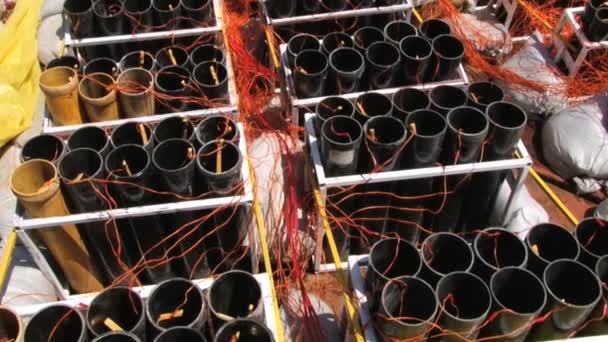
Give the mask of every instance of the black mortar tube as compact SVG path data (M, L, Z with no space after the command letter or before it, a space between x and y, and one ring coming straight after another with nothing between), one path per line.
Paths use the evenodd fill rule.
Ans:
M392 101L385 95L377 92L367 92L356 98L354 102L355 111L354 118L363 125L370 119L374 117L385 116L391 116L393 111Z
M152 31L154 26L154 14L151 0L124 0L124 11L127 18L127 27L130 31L127 33L138 32L143 33Z
M528 263L527 268L541 278L548 264L555 260L562 259L578 259L580 252L580 247L575 237L562 227L551 223L544 223L535 226L530 229L528 234L525 239L526 246L529 250L528 255Z
M304 50L296 56L294 64L294 87L297 98L318 97L324 95L324 86L328 71L328 61L326 55L317 50Z
M370 295L368 298L368 309L374 314L379 308L381 294L385 285L392 279L403 276L416 276L419 272L421 268L421 257L416 247L407 241L396 238L387 238L379 241L374 244L370 251L366 276L366 288Z
M469 244L462 238L456 234L443 232L431 234L423 241L421 247L421 253L422 267L419 276L434 287L440 279L449 273L459 271L468 272L472 269L474 262L474 254Z
M225 55L221 48L216 45L212 44L204 44L195 48L190 54L190 59L189 61L191 69L193 69L200 64L204 62L218 62L225 65Z
M451 35L441 35L433 39L432 46L434 56L433 67L428 69L426 79L434 81L439 81L453 79L458 75L457 70L461 63L464 57L464 46L460 40Z
M153 132L149 125L145 123L142 123L131 121L121 125L114 129L111 135L110 143L114 149L124 145L132 144L141 146L150 154L154 151L154 141ZM144 141L144 137L139 130L141 126L145 131L145 135L147 142Z
M367 86L371 89L382 89L391 87L397 83L399 69L401 68L401 59L399 49L392 44L385 42L374 42L366 49L366 64L365 75Z
M364 73L365 67L365 63L363 55L353 48L337 48L329 55L329 62L330 70L328 78L328 91L334 94L338 94L351 93L357 91L359 88L360 81Z
M183 99L183 97L189 97L192 91L191 86L191 75L189 71L182 67L176 66L168 66L163 68L156 74L155 81L155 88L159 93L176 98L174 99L158 99L158 108L167 113L186 111L193 106Z
M174 327L162 333L154 339L154 342L173 342L177 341L200 342L206 342L206 340L202 334L198 331L190 328L182 327Z
M365 55L365 52L369 46L376 42L386 41L385 40L384 32L376 27L369 26L365 26L358 29L353 35L353 40L355 48L363 55Z
M270 13L269 13L272 18L286 18L294 16L296 13L297 5L298 1L294 0L267 0L266 5Z
M213 342L230 342L234 341L234 337L237 333L239 337L238 342L275 342L271 331L263 324L251 319L236 319L225 324L216 334Z
M200 94L215 103L220 103L229 104L228 86L228 70L224 65L218 62L205 62L198 65L193 71L192 76L198 87L203 92ZM215 75L218 79L215 79L213 70L215 70Z
M203 145L199 151L197 159L197 166L200 177L205 180L211 190L219 193L223 196L227 196L236 192L235 188L242 180L241 168L243 161L242 155L238 147L234 143L227 141L214 140ZM221 154L222 163L220 172L217 172L217 153Z
M168 30L178 29L181 28L181 22L180 18L182 15L182 8L180 0L153 0L152 3L155 19L155 26L162 26L161 30L167 31Z
M173 327L185 327L193 329L197 331L201 331L206 321L206 308L202 291L192 282L183 278L173 278L165 281L157 285L152 291L146 305L145 312L146 318L150 329L152 333L148 338L155 336ZM182 316L166 320L161 320L161 315L169 313L173 313L177 310L183 310Z
M424 82L433 58L432 53L432 46L427 40L419 36L409 36L402 39L399 44L400 52L403 60L402 67L402 81L406 84L419 84Z
M220 139L238 144L240 139L240 133L235 121L227 116L221 115L211 115L204 118L195 129L195 133L196 139L201 146L215 140Z
M95 73L104 73L109 75L115 78L118 76L118 66L115 61L110 58L102 57L96 58L91 60L83 66L83 71L84 75L89 75Z
M602 300L600 300L593 311L588 318L589 323L586 323L585 327L581 331L577 333L577 336L595 336L608 334L608 320L604 315L605 307L607 303L606 300L608 297L608 255L605 255L598 260L595 267L595 273L600 282L602 289Z
M123 72L126 70L133 68L142 68L154 73L156 69L156 64L155 57L151 54L142 50L138 51L134 51L127 54L122 57L118 64L120 70Z
M157 65L161 69L165 67L172 66L179 66L184 68L188 68L187 67L189 56L188 52L183 48L176 46L170 46L162 49L158 51L155 57ZM172 52L173 55L173 59L170 56ZM174 59L176 63L174 65L173 60Z
M41 134L30 139L23 145L20 156L21 163L33 159L43 159L55 163L64 155L65 149L64 143L60 139L53 135L45 134Z
M407 116L404 122L406 127L413 136L402 153L401 169L411 169L434 166L439 158L447 127L447 124L443 116L431 110L425 109L414 111ZM404 198L392 198L390 214L391 222L389 231L393 231L405 240L415 243L420 239L421 231L419 227L423 222L424 215L423 208L431 208L432 199L421 197L433 192L433 178L401 181L396 183L395 194ZM409 89L408 94L415 96L417 92L424 93L418 90ZM416 133L412 134L414 126ZM423 98L428 102L428 98ZM418 96L417 100L422 99Z
M485 81L478 81L470 84L467 88L467 92L468 98L467 105L481 110L485 112L489 105L495 102L502 101L504 98L504 93L500 87L495 84L491 82Z
M601 0L590 0L585 3L585 9L582 17L583 29L587 37L589 37L590 33L589 29L592 22L598 9L603 5L605 1Z
M574 260L562 259L551 262L545 269L543 280L548 296L545 312L552 312L550 318L536 325L530 333L529 339L533 341L542 341L568 338L587 318L601 299L602 289L599 281L595 274L586 266Z
M323 99L316 105L315 128L318 136L322 126L325 121L331 117L339 115L351 117L354 115L354 107L352 103L345 98L337 96L331 96Z
M486 115L480 111L471 107L459 107L449 112L447 116L448 127L441 158L441 164L447 165L471 163L479 161L482 145L486 138L489 125ZM458 226L470 185L470 180L464 176L452 176L447 179L447 190L451 194L446 194L447 198L444 206L440 212L434 215L429 215L428 219L433 223L425 225L432 227L432 231L455 231ZM435 192L441 192L446 191L443 181L434 183ZM432 208L439 208L444 199L443 195L435 198L435 204Z
M22 342L23 340L24 328L22 319L14 310L10 308L5 305L5 306L0 307L0 337L8 341Z
M599 218L586 218L577 224L574 234L580 246L581 251L578 260L592 269L596 269L596 262L602 257L608 254L608 223L606 220Z
M195 130L192 121L185 117L177 116L172 116L161 121L154 129L154 137L156 144L163 142L170 139L184 139L196 145L196 137L194 132Z
M127 21L124 12L123 1L119 0L96 0L93 6L93 10L96 18L96 25L98 28L101 36L107 36L125 34L129 33L126 25Z
M66 305L57 304L46 307L35 314L30 320L26 327L24 335L24 341L31 342L46 342L50 341L73 342L86 342L88 339L85 321L80 311Z
M93 342L141 342L143 341L136 336L130 333L126 332L109 332L107 333L102 335L94 339Z
M287 44L286 55L287 53L287 59L290 67L294 67L295 60L297 55L306 50L314 50L319 51L321 48L319 41L315 36L308 34L297 34L290 39ZM284 0L278 0L283 1Z
M85 38L94 36L95 34L94 27L95 29L94 21L93 4L93 0L66 0L63 6L63 11L67 16L69 21L71 34L77 38Z
M542 281L530 271L520 268L510 266L501 269L493 275L489 283L493 301L491 317L496 315L489 323L481 329L479 338L500 336L502 341L521 342L525 341L534 321L542 311L546 303L547 297Z
M208 292L208 303L213 319L213 327L217 330L220 326L229 321L239 318L250 318L262 321L264 312L261 289L259 284L253 276L253 275L247 272L235 270L224 273L213 282Z
M473 249L475 257L473 272L485 281L489 283L490 279L495 272L505 267L512 266L525 268L528 256L528 251L524 243L514 234L505 229L499 228L488 228L478 233L473 242Z
M396 20L388 23L384 28L384 34L387 41L394 45L398 47L401 41L405 38L409 36L417 36L417 30L414 26L409 23L405 21L400 20Z
M321 2L317 0L300 0L302 1L298 1L298 4L297 9L299 14L311 14L318 13L321 8Z
M210 26L215 21L211 22L212 18L212 0L181 0L182 11L182 15L186 17L190 18L190 20L184 20L185 26L193 27Z
M393 116L404 122L411 112L427 109L430 107L430 100L426 92L413 88L402 88L393 94L392 100L393 104Z
M432 328L439 305L437 297L432 287L422 279L417 278L410 276L403 276L390 280L383 288L381 294L381 304L380 313L377 317L377 329L385 336L392 340L407 340L414 339L422 341Z
M69 151L81 148L86 148L91 149L99 153L104 159L112 148L110 142L110 140L107 134L102 128L95 126L86 126L77 130L68 137L66 144Z
M363 126L364 130L367 147L360 156L364 157L359 160L359 172L364 173L372 172L379 165L383 171L390 171L398 167L400 160L400 152L404 147L404 143L407 136L407 131L403 123L392 116L384 115L382 116L376 116L369 118Z
M431 103L431 108L441 114L445 116L453 109L466 105L467 101L467 96L465 92L461 89L457 87L453 86L446 85L442 85L434 88L430 91L429 96Z
M324 163L326 175L332 177L343 175L350 175L355 173L357 169L360 151L360 147L363 135L363 129L360 123L351 117L343 116L333 116L325 121L321 128L321 146L322 156Z
M63 57L59 57L52 60L46 65L46 69L49 69L55 67L59 67L63 66L67 67L72 68L78 72L80 72L82 67L80 61L77 57L71 56L61 56Z
M162 258L170 244L168 242L160 244L158 243L167 236L162 226L159 215L148 216L138 217L118 221L119 226L124 227L125 232L129 231L132 245L127 252L131 255L131 260L146 261ZM105 161L106 171L112 174L112 179L135 184L146 187L150 187L153 175L151 159L149 154L142 146L131 144L121 146L110 152ZM139 206L156 203L155 197L150 193L131 185L113 184L110 189L117 199L120 207ZM168 263L164 263L153 268L148 264L140 274L140 279L148 280L154 283L174 277L172 266ZM131 176L126 172L123 161L127 163ZM158 244L153 250L149 249Z
M468 340L475 340L479 332L478 328L485 320L491 308L492 301L489 288L480 278L470 273L462 272L454 272L447 275L440 280L437 285L436 290L441 312L439 314L438 324L442 330L434 329L427 341L462 341L462 336ZM446 331L445 336L443 336L443 331Z
M144 304L139 295L134 291L126 287L114 287L105 290L93 298L86 315L87 326L94 336L99 336L111 331L104 322L108 317L112 320L125 331L135 335L142 340L146 339Z
M608 6L600 6L597 10L589 26L588 32L589 30L588 36L589 40L596 42L603 41L608 39Z
M429 19L421 23L418 31L419 31L420 35L431 41L435 38L441 35L447 34L451 34L451 30L449 24L443 20L439 19Z
M342 47L353 48L354 44L353 40L351 36L343 32L333 32L324 36L321 46L323 52L328 56L335 50Z

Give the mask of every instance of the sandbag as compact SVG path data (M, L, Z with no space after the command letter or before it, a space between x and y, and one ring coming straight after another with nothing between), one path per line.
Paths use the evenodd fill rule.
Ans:
M515 198L509 211L506 215L506 219L504 223L504 227L515 234L521 239L524 239L528 232L529 228L537 224L545 222L549 222L549 215L545 210L530 194L524 185ZM505 180L501 186L497 195L496 202L491 221L494 225L501 226L504 222L501 222L506 205L511 194L511 189Z
M457 18L457 25L466 39L483 55L495 60L500 60L505 56L510 53L513 47L510 34L502 23L482 20L478 19L475 15L464 13ZM451 26L455 26L453 22Z

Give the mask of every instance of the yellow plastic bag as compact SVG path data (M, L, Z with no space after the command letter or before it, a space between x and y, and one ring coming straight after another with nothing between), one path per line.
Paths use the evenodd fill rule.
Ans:
M0 33L0 83L0 148L31 125L33 114L36 109L38 98L40 92L38 84L40 75L40 68L37 56L37 43L36 39L39 20L39 16L42 0L19 0L11 16Z

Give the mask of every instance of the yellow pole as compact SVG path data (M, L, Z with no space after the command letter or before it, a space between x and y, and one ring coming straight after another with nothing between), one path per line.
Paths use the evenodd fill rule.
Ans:
M7 238L5 247L0 264L0 288L4 287L6 279L7 279L10 266L14 250L16 243L17 235L15 229L11 228Z

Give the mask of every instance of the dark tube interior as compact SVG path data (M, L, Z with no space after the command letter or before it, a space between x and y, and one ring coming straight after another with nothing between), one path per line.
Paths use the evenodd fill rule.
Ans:
M563 258L574 259L579 255L579 246L574 236L565 229L559 226L547 223L534 226L530 231L526 238L526 242L529 248L533 248L536 244L537 255L548 262Z
M490 283L492 292L499 305L520 314L531 314L540 311L543 307L546 301L546 294L542 282L532 273L524 269L511 267L498 271L492 278Z
M370 267L374 269L378 273L386 278L391 279L401 276L414 275L418 272L421 266L420 256L416 248L408 242L398 239L392 238L379 241L373 247L370 253L369 260Z
M328 63L327 57L322 53L318 51L312 50L302 51L302 52L298 54L295 60L295 64L296 68L302 68L308 75L312 75L321 73L327 69Z
M233 342L235 334L239 333L238 342L269 342L273 341L270 331L264 326L252 320L247 320L239 319L226 323L217 334L216 337L215 342Z
M547 290L557 299L568 304L581 305L590 305L599 298L601 291L598 281L594 274L587 268L578 262L571 260L560 260L550 264L545 271L544 277Z
M253 305L254 309L260 304L261 296L261 290L255 278L249 273L236 271L226 273L215 280L209 291L209 303L216 313L221 313L235 318L242 317L246 317L251 313L250 306Z
M347 47L352 48L354 44L351 36L342 32L335 32L326 35L323 39L322 45L326 53L329 54L335 50L339 48Z
M180 2L180 0L153 0L153 4L156 9L164 11L171 11L171 9L176 10Z
M421 23L419 30L420 30L421 34L430 39L434 39L436 37L440 35L446 34L450 34L451 30L448 24L444 21L436 19L431 19L425 21Z
M98 334L102 334L111 330L104 324L104 320L109 317L121 327L125 330L129 331L136 327L144 315L142 301L138 294L126 288L114 288L105 291L95 297L88 309L87 318L89 326L94 333Z
M52 331L53 332L52 341L73 342L79 341L80 338L84 338L86 331L84 327L84 323L81 318L74 309L66 306L50 306L37 313L31 320L27 326L24 336L24 341L33 342L48 342Z
M184 279L177 279L160 284L155 290L148 301L148 312L155 323L162 328L167 328L175 326L186 326L192 323L199 317L203 307L203 299L200 292L196 289L194 284ZM183 310L183 316L169 320L159 321L160 315L174 311L178 308Z
M411 124L415 124L416 128L416 135L423 137L431 137L440 134L446 130L447 124L444 118L439 114L431 110L417 110L408 115L405 122L406 127L410 127Z
M177 116L175 117L167 118L159 123L155 129L154 132L155 139L159 142L165 141L169 139L183 139L187 140L191 137L194 130L194 127L191 121L185 118Z
M488 264L496 268L500 268L508 266L523 266L527 256L527 251L525 246L519 238L513 234L505 230L488 229L479 233L478 237L474 240L474 247L479 257Z
M330 62L333 67L337 70L341 72L349 73L354 72L360 69L364 66L364 61L362 55L355 50L350 48L341 48L335 50L330 56Z
M403 54L411 59L423 59L431 55L432 50L431 44L423 38L418 36L411 36L404 39L400 42L400 49Z
M371 117L385 115L390 114L392 107L392 103L390 99L385 95L378 93L367 93L360 96L355 100L355 104L363 108L368 116Z
M444 109L451 109L466 105L467 97L465 92L459 88L452 86L439 86L431 90L429 96L432 102L438 107Z
M480 111L470 107L461 107L451 110L447 117L448 123L455 131L461 131L465 134L478 134L482 132L487 128L488 124L486 116Z
M197 128L197 133L199 140L202 144L218 139L223 139L227 141L232 141L238 136L238 129L235 122L228 118L221 116L214 116L203 120Z
M127 12L134 13L141 13L146 11L151 8L151 0L125 0L124 5L124 7Z
M184 49L176 46L167 47L162 49L158 52L156 56L156 60L157 64L161 67L169 66L173 65L170 55L169 50L172 50L177 65L182 65L186 63L189 57L188 52Z
M95 73L102 73L110 75L114 74L117 70L117 66L115 61L111 59L101 57L103 58L98 58L94 59L87 63L84 67L84 74L87 75Z
M187 88L182 83L183 80L186 84L186 85L190 83L190 73L185 69L181 67L177 66L170 66L164 68L160 70L156 77L156 83L161 91L177 92L182 91Z
M221 153L222 167L220 172L226 172L234 168L239 163L240 152L235 145L227 143L223 143L220 151L219 141L213 141L204 145L199 152L199 163L209 173L217 173L217 156L218 152Z
M373 43L379 41L384 41L384 33L377 28L368 26L359 29L354 33L353 38L355 45L361 49L366 49Z
M393 105L399 110L405 112L411 112L422 109L427 109L430 105L430 100L427 94L420 90L412 88L403 88L396 92L393 97Z
M224 59L224 55L222 50L218 46L211 44L206 44L198 47L192 52L190 57L192 62L195 66L201 63L209 61L222 62Z
M348 144L358 140L362 135L362 127L357 121L349 117L337 116L328 119L322 126L322 131L324 136L333 143L344 144Z
M366 131L369 133L371 129L375 130L376 137L375 144L392 144L397 142L402 141L406 134L405 126L399 123L398 119L392 117L387 116L383 117L376 117L368 120L365 126Z
M77 149L69 152L59 161L58 166L59 172L61 176L69 180L76 179L80 173L84 174L83 179L86 179L99 173L103 167L103 161L100 155L94 151L87 149Z
M21 154L24 162L31 159L42 159L50 161L54 161L61 156L64 150L64 145L60 139L51 135L39 135L26 142L22 149Z
M391 66L399 62L400 58L399 51L391 44L382 42L378 42L373 44L368 48L367 55L369 61L377 65L386 67Z
M122 332L113 332L111 333L107 333L95 339L93 342L141 342L138 338L131 334Z
M46 68L49 69L55 67L63 66L76 69L76 70L80 69L80 62L76 57L70 56L64 56L52 60L47 64Z
M92 0L66 0L63 7L66 12L74 14L77 14L85 12L92 8Z
M72 150L79 148L89 148L99 152L106 146L108 141L108 137L105 131L99 127L93 126L89 126L81 128L76 131L68 138L67 143L69 149Z
M576 237L582 248L583 248L592 254L599 257L601 256L608 255L608 222L599 218L592 218L581 221L577 227L575 233Z
M180 327L175 327L164 332L157 337L153 342L174 342L178 341L199 342L205 342L204 337L198 332L192 329Z
M154 57L148 52L144 52L143 57L143 65L140 61L141 51L134 51L125 55L122 59L120 63L121 65L121 69L124 71L131 68L143 68L147 70L153 70L155 63Z
M82 94L84 96L91 99L102 98L114 91L114 86L113 88L114 81L112 77L108 74L98 73L93 74L89 74L80 84L80 91Z
M443 58L450 59L454 59L462 57L464 53L464 46L461 41L453 36L449 35L442 35L433 39L433 48L436 53Z
M118 16L122 11L123 6L121 0L96 0L94 7L95 14L103 18L110 18Z
M143 146L144 144L138 127L139 123L134 122L130 122L122 125L116 128L113 132L111 136L112 141L115 147L118 147L123 145L132 144L139 145ZM151 129L147 124L143 124L148 139L152 139L152 133Z
M426 239L422 246L422 258L428 266L438 273L445 274L456 271L463 271L467 270L471 267L473 260L473 256L469 245L461 238L452 234L433 234Z
M404 21L394 21L387 24L385 28L385 33L388 38L396 42L400 42L404 38L408 36L414 36L417 32L415 27L408 23Z
M182 2L183 6L189 9L196 10L200 9L206 6L209 2L209 0L182 0Z
M474 319L483 316L488 310L491 304L490 294L488 289L484 282L479 278L471 274L459 272L450 274L441 279L437 285L437 296L444 310L453 316L463 319Z
M493 124L502 128L511 129L516 129L521 127L526 123L527 117L525 112L519 107L515 105L505 102L496 102L487 107L487 114L490 120Z
M493 83L489 82L477 82L469 85L468 90L469 98L476 103L486 106L494 102L502 101L504 97L504 93L500 87Z
M141 172L147 168L150 163L148 153L142 147L134 145L124 145L112 151L106 159L106 170L115 176L120 177L129 177L123 167L123 161L127 161L130 170L133 176L137 176Z
M0 308L0 339L6 340L8 341L16 339L20 332L19 319L14 312L5 308Z
M324 98L317 106L317 115L324 120L326 120L333 116L339 115L352 116L353 114L354 108L352 103L346 99L341 97L334 97L336 96Z
M426 283L418 278L408 277L399 277L389 282L383 290L381 298L383 306L390 317L403 317L397 321L408 324L419 324L432 318L436 312L438 303L433 289Z
M190 163L191 161L188 150L190 148L192 149L192 153L194 153L193 145L185 140L177 139L172 139L163 142L156 147L153 154L153 160L155 165L160 169L172 171L181 169Z
M194 77L197 82L203 85L211 87L217 86L211 70L212 65L215 69L219 85L227 80L228 73L226 68L223 64L216 62L205 62L200 64L195 68L194 73Z
M301 52L305 50L319 50L320 46L319 40L315 37L311 35L307 34L298 34L290 39L288 43L288 49L293 55L297 55Z
M596 12L596 16L600 21L605 22L608 18L608 8L604 7L600 7Z

